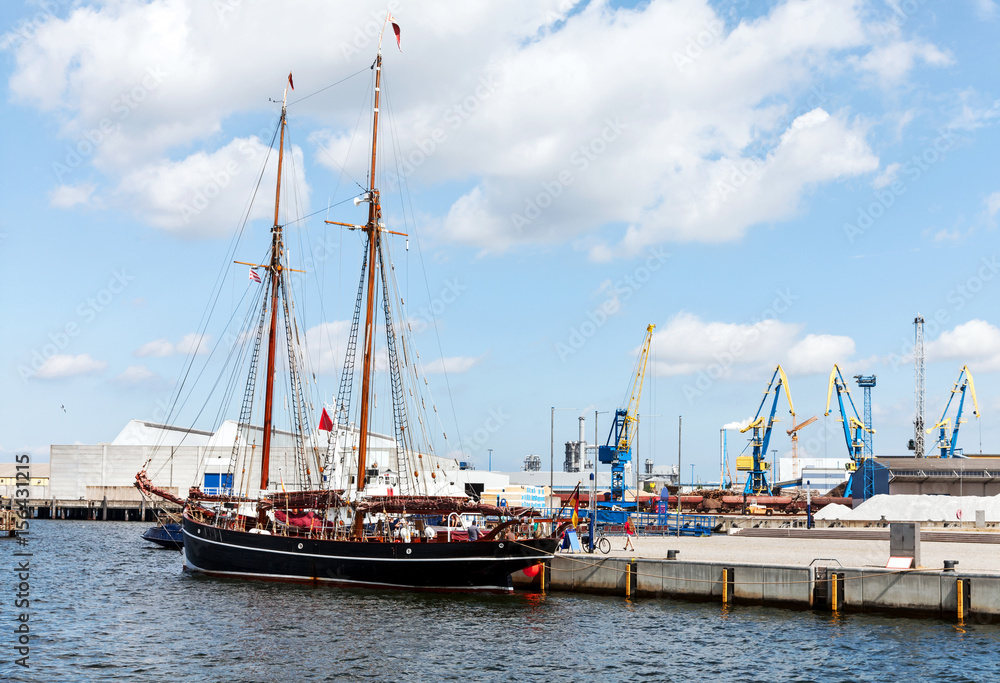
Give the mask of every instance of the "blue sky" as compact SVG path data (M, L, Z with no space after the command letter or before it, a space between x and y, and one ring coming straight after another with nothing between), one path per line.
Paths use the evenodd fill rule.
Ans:
M403 50L385 49L388 184L394 167L404 175L405 199L386 191L388 221L411 234L410 251L394 243L398 276L437 404L450 437L446 451L465 451L483 469L492 447L494 469L517 469L528 452L548 456L550 407L579 409L593 434L593 413L621 406L647 323L658 326L643 398L639 456L664 464L677 461L677 415L683 415L685 477L717 478L720 427L750 419L776 363L786 368L798 417L821 416L802 436L807 455L841 457L846 449L833 416L823 418L830 367L879 376L873 395L876 454L902 455L913 430L913 317L927 318L927 423L934 423L963 364L976 378L982 420L970 419L959 442L969 452L1000 451L1000 330L996 304L1000 258L995 242L1000 186L995 162L1000 114L996 36L1000 11L991 0L869 2L840 0L773 2L675 0L633 4L523 1L498 3L389 3L403 31ZM4 272L0 462L25 449L46 460L49 444L110 441L131 418L158 419L197 337L198 325L265 157L286 72L295 72L289 126L298 193L288 216L320 213L288 229L292 260L310 258L315 282L299 294L322 395L335 393L344 322L351 313L359 253L357 237L323 226L327 205L351 199L364 178L369 72L384 4L287 2L278 17L268 2L179 0L47 1L3 4L3 164L0 251ZM259 202L235 258L257 260L267 250L269 205ZM219 307L233 306L248 288L244 267L226 270ZM576 433L576 411L556 412L556 451ZM330 209L330 218L361 222L363 211L349 202ZM197 426L211 428L218 409L205 411ZM782 454L790 448L783 431L771 443ZM745 438L730 431L730 451L740 450ZM210 327L205 349L225 334Z

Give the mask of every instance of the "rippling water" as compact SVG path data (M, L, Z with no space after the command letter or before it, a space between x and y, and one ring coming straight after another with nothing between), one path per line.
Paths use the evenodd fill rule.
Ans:
M366 591L214 579L182 573L179 552L154 548L139 538L146 527L136 523L41 521L31 524L33 619L30 670L12 665L13 579L4 580L1 679L50 683L58 681L438 681L702 680L721 681L875 681L892 680L997 681L1000 626L968 624L961 629L945 622L862 615L838 617L817 613L740 606L726 610L719 605L574 595L455 596ZM14 543L3 541L0 547L10 567Z

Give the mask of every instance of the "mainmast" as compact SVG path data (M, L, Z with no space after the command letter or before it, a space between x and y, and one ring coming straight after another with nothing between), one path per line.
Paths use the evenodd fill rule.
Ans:
M280 136L272 240L271 259L269 267L271 278L271 310L266 364L265 368L266 386L264 401L264 430L262 448L260 490L266 491L269 481L269 460L272 436L272 421L273 393L275 374L275 355L279 289L282 269L281 256L283 250L282 227L279 223L279 210L283 155L283 146L286 118L287 85L283 97L280 124Z
M367 224L363 228L368 237L368 262L366 308L364 330L364 347L362 377L360 426L360 439L358 455L357 489L358 493L364 490L367 460L370 402L372 385L374 330L375 324L374 309L376 293L375 282L375 265L379 247L381 210L378 191L375 186L379 108L380 100L380 82L382 55L379 49L375 64L375 81L371 160L368 195L369 211ZM364 516L359 515L356 519L355 534L360 535Z

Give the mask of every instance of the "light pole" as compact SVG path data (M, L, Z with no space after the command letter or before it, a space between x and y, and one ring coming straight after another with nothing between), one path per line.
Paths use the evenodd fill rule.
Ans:
M589 550L592 554L594 550L596 515L596 501L597 473L599 449L598 442L599 437L598 428L598 415L610 412L611 411L599 411L595 410L594 425L595 434L594 443L594 462L591 474L592 482L590 501L589 538Z
M682 453L681 449L682 421L682 416L679 416L678 423L678 457L677 480L678 484L677 503L678 503L677 512L678 515L677 522L676 536L680 537L681 517L681 471Z
M488 450L489 458L488 463L489 471L492 472L492 453L494 449L490 448Z
M551 407L550 434L550 503L551 501L551 497L554 493L554 413L558 410L562 411L569 410L576 411L579 409L573 408L559 408Z

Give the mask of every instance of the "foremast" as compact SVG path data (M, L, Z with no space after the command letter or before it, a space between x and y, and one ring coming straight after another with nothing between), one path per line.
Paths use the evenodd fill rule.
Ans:
M279 214L285 128L286 120L287 85L284 91L280 121L280 133L272 237L271 259L268 268L270 272L271 302L267 355L265 369L265 382L263 440L262 445L260 489L262 493L267 490L269 482L269 461L272 442L273 422L273 394L276 366L276 338L280 280L282 271L281 256L283 252L283 243L282 226L279 222Z

